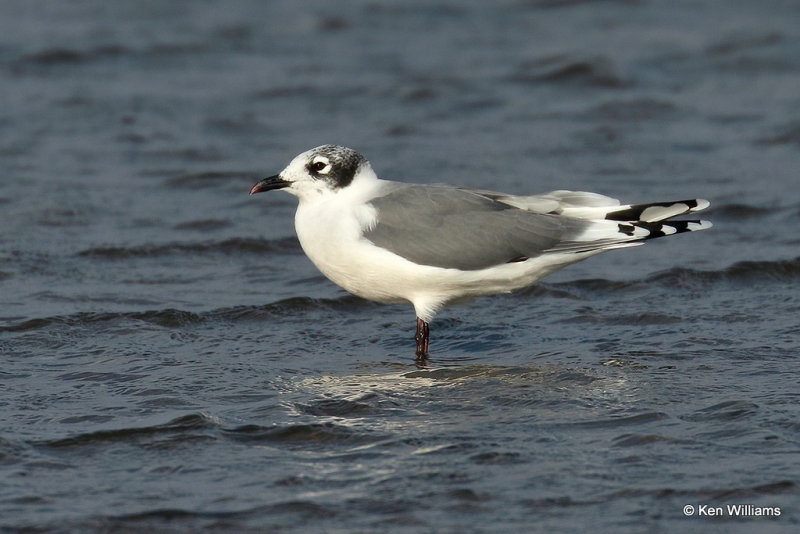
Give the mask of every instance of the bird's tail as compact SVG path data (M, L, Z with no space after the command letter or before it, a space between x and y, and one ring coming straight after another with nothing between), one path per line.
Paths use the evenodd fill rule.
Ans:
M646 240L686 232L702 230L712 227L712 223L704 220L689 220L667 221L673 217L687 213L703 210L711 204L703 198L677 201L641 204L622 206L606 213L604 219L618 222L618 232L636 238L636 240Z
M702 199L691 199L678 201L641 204L624 206L620 206L619 209L611 210L606 213L604 218L610 220L627 222L638 221L650 223L664 220L687 213L699 211L704 209L710 205L709 201ZM684 231L693 231L691 230L681 230Z
M646 240L686 232L697 231L707 229L713 226L711 222L703 220L681 220L677 221L655 222L626 222L618 224L618 233L632 237L638 240Z
M584 206L565 206L559 212L564 215L584 219L594 220L603 219L624 222L655 222L665 220L683 214L703 210L711 204L705 199L691 199L686 200L640 204L620 205Z
M666 220L687 213L702 210L711 204L703 199L688 200L631 205L594 207L567 208L563 210L563 214L591 221L591 223L581 235L570 241L565 241L548 250L551 252L589 252L642 245L647 240L687 232L704 230L712 227L712 223L704 220Z

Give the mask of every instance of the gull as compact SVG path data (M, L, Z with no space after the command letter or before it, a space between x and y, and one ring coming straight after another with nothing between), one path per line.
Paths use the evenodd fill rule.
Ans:
M429 324L437 312L446 304L480 296L511 292L531 285L543 276L604 251L640 245L653 238L710 228L711 222L699 220L665 221L675 216L709 207L709 202L702 199L623 205L618 200L596 193L560 190L536 195L520 196L456 186L403 183L379 179L366 158L352 149L335 145L323 145L299 154L280 173L255 183L249 194L281 189L296 196L299 200L295 218L296 234L306 255L326 277L349 292L363 298L384 303L410 302L416 311L416 359L426 359L429 348Z

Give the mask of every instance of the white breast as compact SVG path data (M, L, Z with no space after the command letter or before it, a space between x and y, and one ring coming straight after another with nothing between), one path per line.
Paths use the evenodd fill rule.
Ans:
M374 208L364 201L371 196L368 188L351 187L346 190L300 203L295 216L296 231L303 250L319 270L332 281L350 292L367 299L383 302L393 302L408 300L408 296L397 288L389 272L397 266L385 256L390 254L376 247L362 237L363 230L374 222L376 216Z
M510 291L529 285L542 276L567 264L587 257L592 254L550 254L520 262L510 263L475 271L463 271L416 264L377 246L362 237L363 231L375 222L377 213L368 201L382 185L378 179L369 183L352 185L346 189L312 198L301 199L295 218L296 233L306 254L320 271L333 282L355 295L378 302L412 302L419 317L429 321L441 306L452 300Z

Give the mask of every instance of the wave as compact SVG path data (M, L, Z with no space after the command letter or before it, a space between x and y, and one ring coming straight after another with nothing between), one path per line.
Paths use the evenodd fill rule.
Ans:
M620 77L614 64L609 58L602 56L583 58L574 58L562 55L542 58L522 65L517 73L510 76L510 81L525 83L567 83L590 86L621 88L631 86L630 82Z
M250 509L238 511L196 511L180 509L160 509L117 516L111 518L116 522L131 523L148 522L155 520L172 522L176 520L199 519L245 519L249 517L254 517L278 515L298 515L308 518L319 518L326 519L334 516L338 513L332 508L309 501L289 501L276 504L260 506Z
M117 44L113 44L91 47L84 49L71 48L60 46L43 48L37 51L21 55L14 62L15 71L27 67L45 67L82 64L110 59L117 59L121 57L142 58L167 56L201 52L211 46L192 43L184 44L158 44L142 49L136 49Z
M263 305L240 306L220 308L204 312L194 312L172 308L134 312L81 312L73 314L28 319L0 327L0 332L19 332L30 331L53 326L83 326L102 323L114 323L122 321L139 321L167 328L176 328L204 323L207 321L218 322L256 321L268 319L293 313L305 313L315 310L333 310L341 312L351 312L378 305L351 295L345 295L335 299L316 299L308 297L294 297Z
M258 238L232 238L221 241L204 242L172 243L126 247L94 247L77 252L77 256L83 257L112 260L135 258L148 258L173 255L194 254L222 254L227 255L244 253L253 254L298 253L302 250L295 236L270 240Z
M39 51L21 56L18 60L18 64L28 64L44 66L82 63L102 58L113 57L119 56L130 52L130 50L122 46L114 45L109 45L82 51L63 47L58 47L46 48Z
M38 447L60 449L82 447L114 442L136 442L143 438L215 428L219 427L219 423L212 417L202 414L190 414L172 420L164 424L145 427L137 427L99 431L81 434L69 437L50 440L41 440L30 443Z
M706 270L678 267L656 273L640 280L620 281L601 279L583 279L552 284L542 283L523 291L523 294L537 294L559 298L575 298L589 294L626 291L636 291L649 288L655 285L671 288L690 288L699 289L712 285L723 283L740 284L783 282L796 281L800 276L800 257L788 260L756 261L741 261L719 270ZM670 322L670 317L650 317L644 319L656 322Z
M633 292L648 290L655 286L671 289L688 289L699 290L720 284L728 284L781 283L795 281L800 277L800 257L789 260L759 261L744 261L735 263L726 268L718 270L706 270L678 267L655 273L643 279L617 281L599 278L581 279L556 283L540 282L535 285L520 291L520 295L548 298L583 299L610 293ZM651 314L644 316L621 318L627 325L629 321L650 324L667 324L673 322L679 322L681 318L660 314Z
M717 219L724 219L737 220L755 218L771 215L781 210L780 208L755 206L737 203L712 206L707 212L708 216Z
M589 310L585 313L579 312L567 318L559 320L558 322L567 324L574 323L590 323L618 325L661 325L681 323L684 319L677 316L663 313L651 312L626 314L607 316L598 314L593 310Z
M538 509L551 509L557 507L566 507L604 504L621 499L628 501L643 497L650 498L674 500L678 497L689 498L696 502L707 502L719 500L730 502L734 499L740 499L755 498L767 495L777 495L793 493L797 492L797 484L789 480L779 480L779 481L753 486L726 488L678 489L673 487L657 488L628 488L604 494L594 498L577 500L567 496L561 497L551 497L523 500L524 504L531 508Z
M665 412L647 412L630 416L614 417L613 418L592 420L556 424L555 427L592 429L601 428L614 428L623 426L645 424L670 418Z
M676 106L669 102L650 98L640 98L629 100L615 100L603 103L587 111L586 117L601 120L624 121L636 121L663 118L668 118L677 112Z
M264 426L251 424L232 428L223 428L220 421L214 417L201 413L194 413L179 417L163 424L140 427L133 427L89 432L63 438L33 441L31 446L48 449L73 449L87 447L105 446L114 443L124 443L139 444L143 442L156 441L162 446L166 444L165 437L172 437L172 442L177 446L188 439L195 441L204 436L212 440L225 439L237 442L282 444L290 447L303 446L315 446L322 442L331 443L358 444L369 443L385 439L383 435L329 422Z
M182 223L176 224L173 228L180 230L185 230L207 232L231 226L231 222L223 219L199 219L197 220L192 220Z
M123 514L97 516L84 519L69 519L55 523L35 523L22 528L19 532L152 532L191 533L203 531L224 532L232 531L263 532L264 528L249 528L245 526L249 520L256 520L260 523L267 521L270 526L266 531L293 531L298 523L303 524L309 521L329 521L340 514L340 510L328 505L323 505L307 500L290 500L238 510L214 509L156 508Z
M166 180L166 185L175 188L198 189L216 186L218 182L227 183L235 179L246 180L253 183L259 180L261 176L251 172L229 171L213 171L207 172L183 174Z
M728 421L750 417L756 414L758 410L758 405L747 401L727 401L696 411L695 413L681 417L683 420L695 422L706 422L718 420L723 421Z
M330 443L359 444L368 443L384 439L386 436L357 430L351 427L329 423L309 423L311 424L277 425L267 427L258 425L246 425L231 429L226 429L221 432L226 438L241 442L272 443L300 446L304 445L315 446L322 442Z
M351 295L344 295L334 299L318 299L307 297L294 297L262 305L237 306L215 309L203 312L193 312L171 308L132 312L81 312L75 314L27 319L0 327L0 332L18 332L35 330L55 325L76 326L119 321L139 321L168 328L175 328L212 321L230 322L255 321L298 313L306 313L316 310L331 310L339 312L359 312L379 305ZM747 284L795 281L800 277L800 257L790 260L738 262L724 269L708 271L685 268L675 268L657 273L641 280L617 281L602 279L585 279L553 284L541 283L520 293L553 298L578 298L611 292L638 291L657 285L667 287L699 290L719 283ZM133 257L147 257L158 254L171 253L173 245L166 245L162 247L89 249L78 254L109 259ZM275 250L275 241L256 240L252 243L239 243L237 239L222 243L177 245L191 250L223 251L231 247L238 249L252 247L256 250ZM618 318L623 323L666 324L678 322L680 318L662 314L648 314ZM294 238L278 241L289 249L294 245Z
M351 295L344 295L334 299L318 299L307 297L294 297L263 305L252 305L221 308L198 314L202 320L225 322L259 321L296 314L306 314L314 311L329 310L340 312L353 312L376 306L378 305Z
M786 125L772 135L760 138L756 140L756 143L762 145L771 145L800 144L800 121Z
M724 282L771 282L778 281L782 282L796 280L800 275L800 256L791 260L749 261L738 262L724 269L711 271L697 270L686 268L675 268L652 275L645 281L649 283L656 283L667 286L705 284Z
M316 400L306 403L295 403L294 406L297 411L306 415L330 417L360 417L379 414L383 412L377 405L378 395L374 393L370 393L356 400L351 400L344 398L327 398ZM376 403L364 402L372 400Z
M170 308L165 309L141 312L81 312L69 315L40 318L35 318L4 326L0 326L0 332L20 332L41 329L52 325L75 326L82 326L99 323L108 323L123 320L130 320L141 321L165 327L179 327L191 324L203 322L204 318L199 314Z

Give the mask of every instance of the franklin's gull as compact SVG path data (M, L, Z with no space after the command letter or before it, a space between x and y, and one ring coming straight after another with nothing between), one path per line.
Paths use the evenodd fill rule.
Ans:
M297 155L281 173L255 183L249 194L282 188L300 199L294 223L301 246L309 258L324 275L349 292L369 300L388 303L411 302L417 314L416 353L421 360L428 354L429 322L446 303L478 296L510 292L530 285L549 273L604 251L640 245L647 239L710 228L712 223L699 220L662 222L675 216L704 209L710 202L701 199L622 205L619 201L596 193L560 190L538 195L518 196L454 186L409 184L379 179L365 158L350 148L326 144Z

